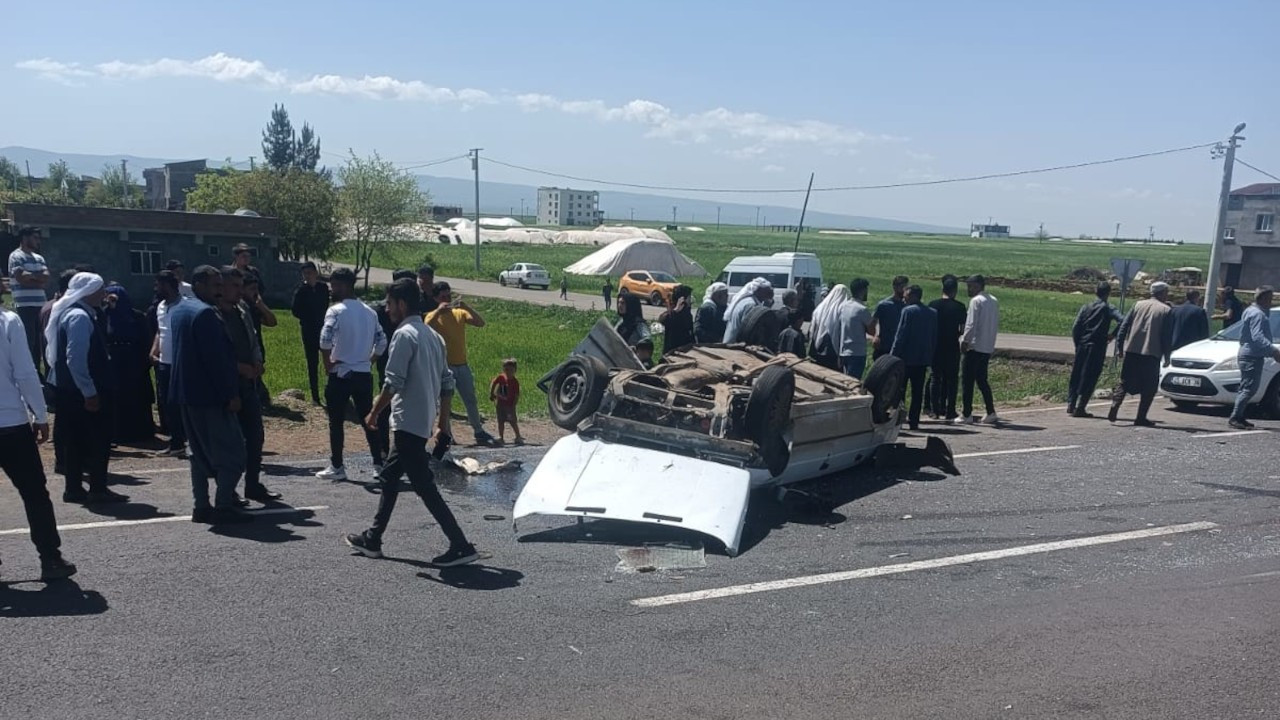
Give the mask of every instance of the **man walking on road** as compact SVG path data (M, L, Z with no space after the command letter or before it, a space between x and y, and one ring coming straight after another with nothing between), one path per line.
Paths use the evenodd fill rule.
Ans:
M356 276L351 269L339 268L332 273L330 280L333 298L337 301L325 314L320 339L320 345L326 370L325 405L328 416L331 455L329 467L315 474L318 479L338 481L347 479L343 457L347 406L353 402L359 418L366 416L372 405L372 361L386 349L387 343L374 310L355 297ZM365 427L365 434L375 468L380 467L384 461L376 432Z
M937 313L922 304L922 288L916 284L907 288L904 298L905 306L900 316L891 353L902 360L906 368L906 380L910 386L911 396L908 416L910 430L918 430L923 398L925 375L934 359L937 336Z
M612 299L613 287L609 278L606 277L602 290L603 302L604 300L603 310L606 312L610 310L612 306Z
M181 294L181 286L175 271L166 270L156 274L155 291L160 300L156 305L156 324L157 330L150 353L151 361L156 367L157 404L163 425L169 434L168 447L156 452L157 456L183 457L186 453L186 440L182 422L180 409L170 396L170 388L174 358L172 328L172 314L176 307L188 299Z
M295 290L292 301L291 309L293 316L299 320L304 354L307 363L308 377L312 400L315 404L320 405L318 368L319 370L320 334L329 305L330 295L329 287L319 280L319 274L315 263L309 261L302 264L301 269L302 282Z
M19 247L12 251L8 259L8 271L12 285L11 291L15 310L23 326L28 350L33 362L38 368L41 361L40 322L40 311L46 300L46 289L49 279L49 270L44 258L39 253L42 238L40 227L24 226L19 229Z
M1111 287L1105 280L1096 286L1095 294L1097 299L1081 308L1073 325L1072 334L1075 351L1075 356L1070 377L1067 399L1067 414L1079 418L1094 417L1086 410L1105 364L1108 343L1113 336L1112 323L1120 324L1124 319L1109 302Z
M431 561L437 567L452 567L473 562L480 557L469 541L434 483L426 443L437 426L439 447L447 447L450 439L450 406L453 389L453 377L447 363L445 344L439 335L425 324L420 316L421 296L413 280L397 280L387 290L387 312L398 327L391 338L383 389L364 421L369 428L377 429L381 411L390 406L390 424L393 434L392 450L379 474L381 493L378 507L372 527L364 532L345 536L345 542L359 553L372 558L382 558L382 539L396 504L401 477L407 475L412 486L450 542L448 550Z
M986 414L980 422L993 425L999 422L989 381L989 366L991 357L994 352L999 326L999 312L997 300L986 291L984 275L973 275L966 279L967 289L970 299L965 325L961 340L961 349L963 354L962 377L963 423L972 424L976 421L973 414L973 394L975 384L983 396Z
M1185 301L1172 309L1170 318L1173 325L1171 347L1171 351L1175 351L1182 347L1209 338L1209 322L1204 310L1199 302L1202 293L1198 290L1192 289L1187 291Z
M235 352L226 325L216 309L221 300L223 285L222 273L212 266L202 265L193 270L192 283L196 298L183 301L173 309L171 319L174 359L169 393L172 401L180 407L188 442L193 503L192 521L197 523L230 524L249 522L253 517L240 511L235 489L245 465L245 443L237 416L241 408ZM215 481L214 503L209 505L209 478Z
M39 376L30 355L25 329L17 314L0 307L0 469L8 476L20 495L28 522L30 538L41 559L41 579L47 582L75 575L76 567L63 559L60 550L61 543L38 446L50 439L47 411ZM7 290L7 283L0 279L0 300Z
M896 276L892 282L892 288L893 294L879 302L875 308L873 314L877 327L874 339L873 360L890 353L895 338L898 321L905 304L903 297L910 280L905 276Z
M1122 359L1120 386L1114 392L1108 420L1114 423L1126 394L1137 394L1140 399L1135 426L1152 427L1156 424L1148 419L1148 412L1158 388L1161 359L1167 360L1170 352L1172 325L1170 321L1170 309L1166 302L1169 287L1164 281L1151 284L1151 298L1138 302L1122 323L1116 337L1119 355Z
M960 368L960 337L964 329L967 313L965 305L957 300L958 280L955 275L947 274L942 279L942 297L931 302L929 306L937 315L937 342L930 374L927 402L931 416L950 422L955 421Z
M568 286L567 277L562 276L560 283L560 290L559 299L564 300L568 300Z
M424 322L439 334L444 340L449 368L452 372L457 392L461 397L467 412L469 422L474 432L475 443L479 445L492 444L493 438L484 428L477 401L473 372L468 364L467 343L467 327L483 328L486 323L482 316L465 302L453 299L451 287L446 282L437 282L434 288L434 301L436 308L424 316Z
M1229 423L1230 427L1238 429L1250 429L1255 426L1246 419L1248 403L1253 395L1261 389L1261 378L1264 365L1269 357L1280 363L1280 350L1275 347L1270 318L1270 312L1273 302L1274 288L1264 285L1257 288L1253 305L1244 311L1241 318L1242 329L1240 337L1240 347L1237 358L1241 374L1241 382Z

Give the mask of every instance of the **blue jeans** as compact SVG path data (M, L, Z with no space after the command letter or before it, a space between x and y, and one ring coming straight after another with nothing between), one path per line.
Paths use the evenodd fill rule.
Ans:
M1241 374L1241 381L1231 416L1231 420L1242 421L1246 418L1247 405L1249 401L1259 388L1266 358L1242 355L1238 357L1238 363Z
M457 394L461 397L471 426L478 439L486 433L483 426L480 412L478 406L474 376L470 367L466 364L449 366L453 374Z
M866 356L840 356L841 369L845 374L855 378L861 379L864 373L866 364Z

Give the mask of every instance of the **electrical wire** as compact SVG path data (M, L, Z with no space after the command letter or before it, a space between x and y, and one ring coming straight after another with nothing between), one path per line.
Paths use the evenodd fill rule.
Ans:
M1255 171L1273 180L1280 181L1280 177L1279 177L1254 166L1242 160L1238 157L1235 157L1235 162Z
M470 157L469 153L417 164L413 164L400 168L402 170L410 170L423 168L446 163Z
M1075 169L1130 161L1206 148L1216 145L1217 141L1187 146L1093 161L1015 171L921 181L878 184L818 187L811 188L813 192L833 192L889 189L940 185L1023 176ZM520 165L485 156L483 160L489 163L527 172L558 178L602 185L651 190L705 193L746 194L794 194L807 192L807 188L716 188L669 186L604 180L549 171Z

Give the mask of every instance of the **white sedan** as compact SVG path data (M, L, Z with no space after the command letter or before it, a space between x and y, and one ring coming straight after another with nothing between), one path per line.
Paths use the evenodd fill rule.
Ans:
M1172 353L1170 364L1161 371L1160 392L1181 408L1189 408L1200 404L1233 405L1241 382L1237 359L1242 324L1238 323L1205 340L1185 346ZM1259 389L1250 400L1250 404L1259 404L1275 418L1280 418L1280 364L1269 358L1265 363ZM1280 337L1280 313L1271 313L1270 318L1273 337Z

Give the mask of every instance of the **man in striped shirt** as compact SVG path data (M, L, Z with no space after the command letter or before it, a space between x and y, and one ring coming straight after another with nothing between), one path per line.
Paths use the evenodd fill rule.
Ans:
M49 271L44 258L39 253L42 237L40 227L24 226L19 229L19 247L9 255L8 269L12 285L12 292L15 309L24 326L26 341L33 363L38 367L40 362L41 348L40 338L41 330L39 319L40 311L46 301L46 288L49 278Z

